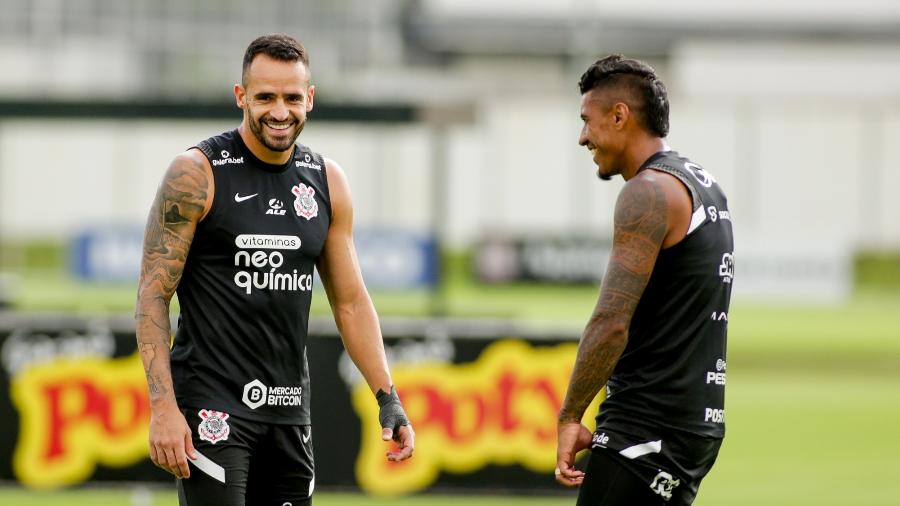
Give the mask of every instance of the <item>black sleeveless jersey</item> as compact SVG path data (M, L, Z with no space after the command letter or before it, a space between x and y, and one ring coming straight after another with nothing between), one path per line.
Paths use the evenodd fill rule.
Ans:
M723 437L725 430L724 394L726 379L726 338L729 306L734 272L732 223L725 195L713 176L696 164L672 151L655 153L641 168L658 170L675 176L688 188L692 197L694 211L687 235L681 242L660 252L651 276L630 323L627 345L607 384L607 397L600 407L598 426L612 431L636 424L674 429L711 437Z
M211 163L215 186L214 200L206 217L198 225L177 291L181 312L171 355L172 373L178 405L221 411L263 422L295 424L310 424L309 378L306 353L306 343L315 263L321 254L332 217L324 158L298 143L288 164L278 167L260 161L246 147L236 129L200 142L197 147Z

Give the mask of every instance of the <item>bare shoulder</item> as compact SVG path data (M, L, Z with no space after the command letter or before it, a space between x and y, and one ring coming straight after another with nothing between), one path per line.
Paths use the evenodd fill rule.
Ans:
M345 173L342 167L336 162L329 158L325 158L325 168L327 177L329 192L332 208L332 212L335 217L340 217L340 215L351 212L352 206L352 199L349 184Z
M211 204L214 193L214 182L210 164L206 157L198 149L191 149L176 156L170 164L163 179L160 190L160 197L169 204L168 208L175 207L184 218L195 220L203 219Z
M685 184L672 174L653 170L646 170L634 177L625 187L630 191L629 206L625 209L630 211L632 219L635 213L652 213L663 217L666 226L662 247L666 248L678 243L684 238L690 223L693 208L691 195Z
M641 224L648 225L648 221L655 223L662 219L665 224L667 214L666 195L667 181L663 180L657 172L647 170L638 174L627 182L620 193L616 204L615 215L615 226L629 228L640 226Z
M329 186L330 189L337 185L347 187L348 185L346 175L342 167L334 160L326 157L324 158L325 168Z

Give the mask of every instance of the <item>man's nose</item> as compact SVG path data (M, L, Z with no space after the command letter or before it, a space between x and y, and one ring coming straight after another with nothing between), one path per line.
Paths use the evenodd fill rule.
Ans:
M289 114L288 108L283 100L278 99L270 112L270 116L276 120L284 120L288 118Z

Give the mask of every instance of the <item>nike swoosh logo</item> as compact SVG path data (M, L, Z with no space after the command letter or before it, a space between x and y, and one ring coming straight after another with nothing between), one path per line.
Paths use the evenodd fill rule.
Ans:
M239 203L254 197L258 195L258 193L253 194L251 195L243 196L243 197L238 194L240 193L236 193L234 197L234 201Z
M309 440L311 436L311 429L308 434L303 434L302 437L303 443L307 443Z

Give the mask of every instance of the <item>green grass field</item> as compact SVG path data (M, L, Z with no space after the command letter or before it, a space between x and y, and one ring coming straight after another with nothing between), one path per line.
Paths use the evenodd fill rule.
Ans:
M697 506L828 506L832 505L895 506L900 504L900 481L895 476L900 467L894 459L900 452L900 295L897 291L859 292L848 304L838 307L783 306L736 300L729 317L728 434L717 464L701 489ZM444 310L452 315L506 317L537 324L562 323L576 327L587 317L597 294L595 287L487 287L456 281L446 288ZM135 292L132 286L80 286L69 281L26 277L18 300L26 310L130 311ZM135 494L126 490L86 490L52 493L38 493L11 488L0 489L0 505L175 505L174 491ZM489 496L454 497L423 495L382 501L362 496L321 493L316 495L316 505L414 505L433 506L465 503L469 506L510 504L549 505L575 504L572 494L544 498ZM381 315L425 315L432 304L426 293L373 293ZM327 315L328 307L320 293L314 304L315 314Z

